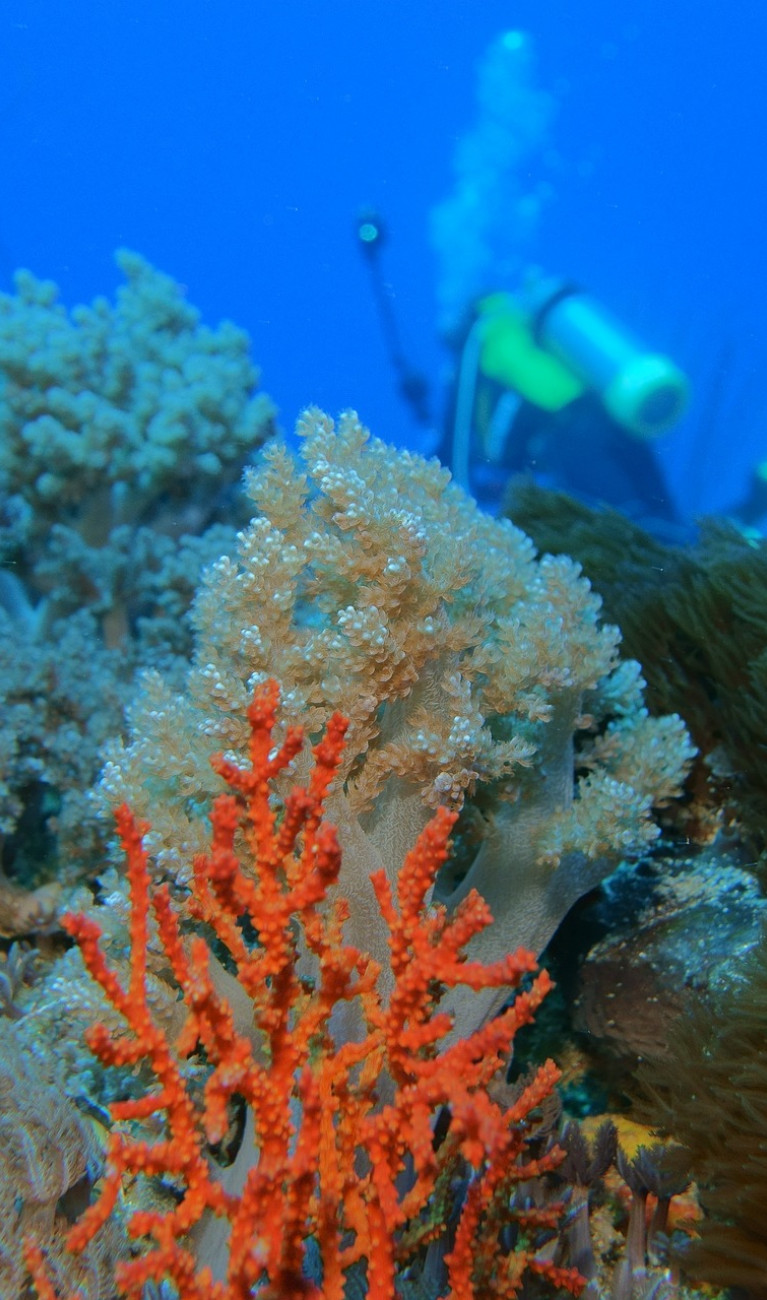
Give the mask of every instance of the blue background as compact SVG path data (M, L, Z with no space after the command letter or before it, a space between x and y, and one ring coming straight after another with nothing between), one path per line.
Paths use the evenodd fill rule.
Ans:
M416 447L424 438L397 397L354 233L355 214L363 203L379 206L390 229L385 278L412 358L439 391L447 361L436 334L435 262L429 241L428 212L450 189L454 141L472 122L475 65L493 36L511 26L533 34L541 84L559 100L548 165L555 195L542 220L534 253L543 265L584 282L649 341L672 352L694 379L695 399L690 414L661 449L684 510L724 509L743 488L749 467L767 454L765 311L765 110L762 100L767 13L763 0L644 0L640 3L382 0L4 0L0 17L0 140L3 198L0 210L0 287L9 288L17 264L58 281L69 305L114 289L119 279L111 257L117 245L133 247L182 282L211 324L225 316L250 330L263 381L289 427L302 406L317 401L332 412L354 405L379 436Z

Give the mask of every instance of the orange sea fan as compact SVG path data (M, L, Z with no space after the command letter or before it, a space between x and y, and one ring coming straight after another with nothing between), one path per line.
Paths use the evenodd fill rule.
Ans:
M334 828L322 819L324 802L342 754L345 720L334 714L316 747L309 781L277 805L270 782L286 769L303 744L301 729L291 728L276 753L272 741L280 695L274 681L259 687L248 711L251 734L248 769L219 757L213 763L231 791L213 805L211 850L197 858L189 895L179 908L167 887L152 888L142 838L147 828L123 805L116 818L128 865L131 899L131 977L126 989L104 959L99 926L88 916L69 916L65 926L79 943L86 967L129 1027L119 1040L97 1025L88 1034L91 1048L105 1065L143 1065L157 1083L143 1098L114 1102L106 1171L96 1200L69 1232L69 1249L79 1252L116 1211L126 1181L159 1174L176 1190L171 1208L133 1209L127 1223L138 1254L117 1266L117 1293L140 1300L148 1283L171 1282L180 1300L342 1300L352 1270L362 1279L369 1300L394 1300L396 1276L434 1241L444 1237L445 1294L453 1300L515 1296L527 1269L577 1293L583 1282L575 1270L556 1269L531 1246L503 1254L498 1243L499 1214L509 1215L513 1185L554 1168L562 1153L525 1158L521 1123L554 1087L559 1072L549 1061L505 1114L488 1096L486 1085L501 1066L519 1025L529 1022L551 983L544 971L533 978L504 1013L469 1037L438 1050L452 1023L438 1005L446 987L516 987L536 967L532 955L522 951L489 965L465 960L464 946L490 919L487 905L473 893L451 915L427 902L437 872L446 859L455 813L439 808L407 856L394 891L382 870L372 881L389 936L392 993L382 997L377 963L343 940L349 905L336 891L341 856ZM187 1008L185 1026L175 1044L154 1021L146 995L150 905L164 953ZM207 938L212 929L249 1004L251 1023L242 1029ZM212 1154L226 1133L233 1106L248 1115L240 1151L231 1169L222 1168ZM42 1252L30 1241L26 1257L41 1300L54 1297ZM202 1097L188 1087L184 1061L194 1055L209 1070ZM357 1005L360 1035L347 1041L339 1031L344 1003ZM458 1223L447 1229L444 1211L459 1173L467 1190L453 1201ZM139 1123L160 1118L161 1137L139 1135Z

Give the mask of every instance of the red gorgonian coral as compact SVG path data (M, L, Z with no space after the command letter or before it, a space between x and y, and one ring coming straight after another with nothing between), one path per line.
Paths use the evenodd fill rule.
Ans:
M343 749L345 720L334 714L314 752L307 788L294 786L282 804L274 799L270 782L284 772L303 744L300 728L291 728L277 751L272 744L280 691L273 681L259 688L249 709L251 765L246 770L221 757L213 760L232 792L217 797L209 852L196 858L192 886L180 909L167 887L152 888L142 838L147 828L124 806L117 813L131 890L131 980L124 988L102 954L101 933L93 918L68 916L66 926L79 943L86 967L129 1027L124 1037L115 1038L101 1025L89 1031L89 1046L105 1065L142 1066L153 1074L157 1087L140 1098L111 1105L114 1123L98 1197L69 1232L69 1248L78 1252L114 1213L126 1180L160 1174L176 1190L171 1208L134 1209L127 1219L138 1253L117 1266L118 1294L140 1300L147 1282L172 1282L179 1300L342 1300L351 1269L363 1278L369 1300L394 1300L396 1276L437 1240L447 1241L445 1294L452 1300L515 1296L528 1269L578 1293L583 1281L575 1270L555 1268L533 1245L537 1227L555 1226L558 1208L517 1213L518 1247L503 1252L499 1226L513 1215L513 1186L555 1167L562 1154L555 1150L535 1161L524 1155L523 1120L552 1090L559 1073L551 1061L540 1069L514 1104L504 1112L487 1094L519 1026L529 1021L551 984L540 972L522 992L519 981L536 967L523 950L486 966L463 955L468 940L489 922L488 906L474 893L450 915L428 901L456 815L439 808L405 859L394 896L382 870L372 881L388 931L393 990L385 999L377 987L380 968L369 956L343 942L349 905L333 888L341 865L335 828L323 821L323 805ZM470 1036L439 1050L452 1021L437 1008L444 989L456 986L518 988L511 1007ZM177 1042L171 1042L152 1016L147 994L150 907L163 952L185 1003L186 1021ZM222 992L219 963L198 924L191 939L182 933L181 920L199 923L225 948L253 1022L242 1032L231 1000ZM210 1151L222 1142L234 1105L247 1111L236 1181ZM27 1243L27 1260L42 1300L55 1296L39 1246ZM206 1063L202 1096L189 1086L184 1063L193 1055ZM355 1005L361 1033L347 1040L339 1028L343 1006ZM162 1136L137 1136L132 1121L162 1121ZM445 1208L452 1203L453 1222L448 1228Z

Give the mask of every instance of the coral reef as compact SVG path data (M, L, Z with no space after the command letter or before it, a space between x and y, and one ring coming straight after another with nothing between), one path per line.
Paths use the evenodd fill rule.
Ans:
M28 1255L43 1296L77 1287L106 1296L114 1271L127 1296L203 1296L349 1294L416 1297L516 1294L524 1274L577 1287L556 1197L531 1192L562 1158L554 1138L535 1149L529 1129L557 1074L550 1063L502 1105L488 1091L518 1025L530 1018L549 982L517 948L539 952L576 899L658 836L653 813L677 795L693 754L680 718L647 714L638 664L618 660L619 631L599 623L600 602L570 558L539 557L520 529L485 517L437 464L383 446L347 414L336 427L317 411L303 417L300 458L275 441L246 476L247 503L234 487L241 469L272 428L269 402L253 395L255 375L239 330L206 330L175 284L129 253L117 301L66 312L51 287L22 274L16 296L0 298L0 727L2 851L0 1005L19 1078L44 1061L38 1103L52 1147L70 1153L54 1201L27 1224L42 1253ZM105 809L128 803L119 815L129 866L104 864ZM91 1201L68 1241L81 1248L85 1281L61 1252L63 1220ZM100 1183L93 1129L85 1113L109 1126L109 1165ZM65 952L59 917L66 896L84 915L66 924L80 944ZM109 760L95 799L89 792L107 739ZM8 1107L9 1132L24 1134L17 1101ZM316 742L313 768L295 728ZM19 1273L20 1233L6 1261ZM131 734L119 741L126 699Z
M16 274L17 295L0 295L0 498L3 502L0 547L29 591L45 594L60 611L89 604L116 580L115 570L130 557L129 539L139 525L149 523L158 531L200 534L224 488L238 479L243 460L268 432L273 412L267 398L252 396L258 378L248 354L248 336L227 322L214 331L200 325L199 313L185 301L182 289L136 254L123 251L116 258L127 280L113 307L104 298L69 312L57 302L57 288L22 271ZM126 524L128 538L114 536Z
M124 985L104 958L99 927L91 917L69 916L66 928L78 939L87 968L130 1030L118 1039L99 1024L88 1035L93 1050L108 1065L145 1064L155 1082L142 1097L114 1103L105 1177L96 1200L68 1233L68 1246L76 1255L98 1240L127 1181L161 1174L176 1187L171 1208L133 1211L127 1230L145 1249L116 1267L117 1290L138 1300L148 1282L173 1281L179 1300L243 1300L251 1296L340 1300L351 1277L362 1278L368 1300L394 1300L396 1275L424 1255L434 1256L453 1300L516 1294L525 1271L577 1293L583 1283L575 1269L559 1267L531 1244L536 1235L556 1227L559 1207L515 1209L508 1201L514 1188L555 1168L562 1154L554 1146L535 1160L524 1157L525 1119L551 1093L558 1071L547 1061L505 1112L486 1093L520 1025L527 1022L548 989L546 974L538 975L503 1014L468 1038L439 1051L450 1021L439 1006L445 986L515 986L536 963L522 951L488 967L464 959L465 944L490 918L479 895L469 895L451 917L427 902L436 872L446 856L455 813L438 808L403 865L394 891L381 870L371 883L387 930L391 981L380 981L380 966L345 940L344 929L354 902L328 896L341 871L336 831L322 818L327 792L341 765L346 722L335 714L317 745L306 788L295 786L277 807L270 788L302 749L302 731L291 726L275 748L276 682L265 683L246 712L251 730L247 768L220 757L214 763L230 791L213 805L211 849L197 859L181 917L166 885L152 891L141 825L125 805L117 813L131 887L131 970ZM183 995L186 1022L174 1042L154 1019L146 993L151 903L166 963ZM233 974L224 983L245 1010L222 992L220 961L201 932L185 940L180 921L190 917L208 927ZM227 1170L215 1161L237 1109L247 1110L239 1151ZM336 1008L359 1002L364 1032L357 1040L337 1035ZM26 1254L42 1296L52 1295L45 1257L30 1230ZM196 1097L187 1082L187 1057L198 1052L208 1065L204 1093ZM524 1241L505 1251L499 1243L499 1224L516 1220L524 1227ZM446 1210L462 1170L470 1172L451 1225ZM135 1122L154 1125L153 1138L136 1137Z
M127 280L112 305L105 298L68 312L58 301L56 286L20 271L15 295L0 295L0 839L5 870L20 885L96 864L102 837L87 792L97 773L101 743L120 729L127 687L137 664L161 664L166 671L191 649L187 613L202 568L231 546L237 524L245 520L236 487L245 460L271 431L273 412L267 397L253 394L258 376L249 358L246 335L228 323L208 330L179 287L134 253L122 252L116 258Z
M351 720L340 784L328 805L346 855L340 884L356 908L352 941L384 964L386 941L379 929L368 876L382 866L393 883L403 857L436 805L465 810L459 829L463 879L442 873L438 893L451 907L474 886L489 902L495 920L472 947L472 955L491 960L520 945L540 951L574 900L658 834L650 810L676 795L692 750L678 716L650 720L643 707L638 665L617 660L618 630L598 624L599 602L569 559L537 558L531 543L516 527L486 517L438 465L371 440L352 414L337 427L319 412L308 412L300 425L303 465L274 443L246 482L258 514L239 537L238 556L221 559L205 573L193 614L197 637L194 663L183 695L150 673L130 711L133 739L111 748L101 788L113 806L125 800L153 825L149 843L161 872L184 883L206 836L204 813L220 786L211 777L206 751L216 742L235 756L246 747L245 706L254 684L273 674L281 683L286 717L316 734L336 708Z

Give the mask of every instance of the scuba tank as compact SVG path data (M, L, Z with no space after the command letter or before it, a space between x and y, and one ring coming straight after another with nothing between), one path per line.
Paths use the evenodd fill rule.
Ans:
M652 438L671 427L684 411L690 389L686 377L669 357L647 348L589 294L572 283L547 278L534 280L522 289L520 301L535 342L559 361L588 388L597 393L611 417L629 432L641 438Z

